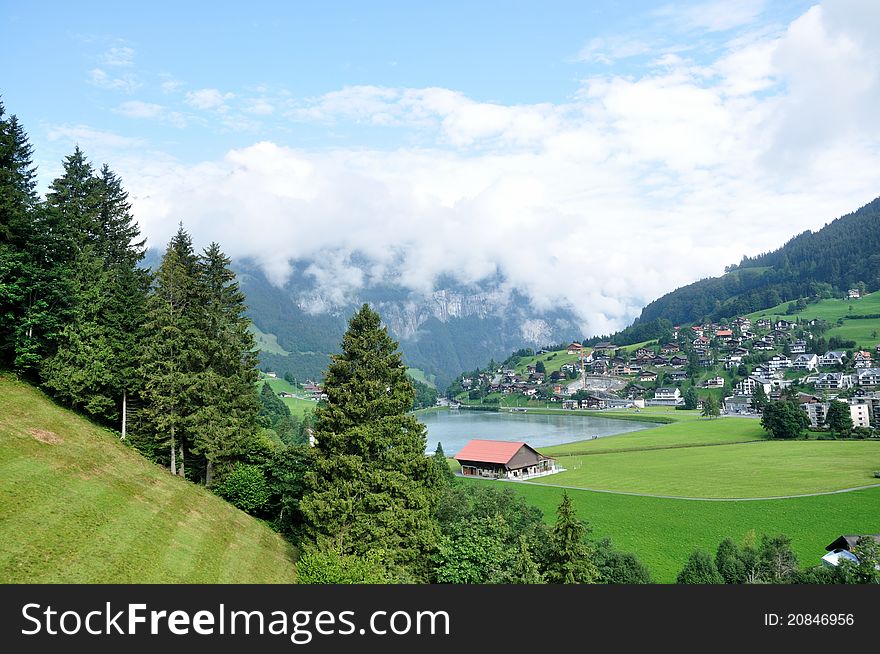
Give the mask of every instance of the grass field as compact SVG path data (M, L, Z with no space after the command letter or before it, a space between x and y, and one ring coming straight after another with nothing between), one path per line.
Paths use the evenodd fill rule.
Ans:
M826 339L833 336L855 341L858 346L872 348L880 343L880 319L865 319L851 318L851 316L880 314L880 292L875 292L856 300L844 299L824 299L814 304L810 304L802 311L793 315L803 319L819 318L833 325L841 318L845 321L842 326L834 326L825 333ZM774 307L748 314L753 320L762 317L791 319L792 315L785 315L789 302L787 302Z
M276 334L268 334L263 332L251 322L249 329L254 336L257 342L258 349L264 352L272 354L277 354L286 356L291 354L282 348L278 342Z
M175 477L120 443L114 435L57 406L32 387L0 376L0 583L290 583L296 581L292 547L269 528L200 487Z
M540 355L536 355L521 358L513 369L519 374L524 374L528 365L536 365L539 360L544 362L545 366L545 374L549 376L552 373L560 370L562 366L568 363L573 363L579 366L581 357L581 354L568 354L566 350L550 351ZM591 348L583 348L587 353L591 351Z
M427 385L433 388L436 388L436 378L434 375L428 376L421 369L415 368L408 368L407 373L411 378L419 382Z
M260 385L265 381L275 393L286 392L299 395L299 397L290 397L280 398L288 407L294 416L301 418L307 413L313 412L317 404L314 400L307 399L301 389L295 387L284 379L280 378L270 378L264 375L260 379Z
M729 535L739 542L747 532L772 535L783 533L790 537L803 567L817 565L826 545L842 534L880 533L880 488L843 494L780 500L731 502L716 502L650 498L608 494L577 490L568 490L580 517L591 524L595 538L609 536L620 549L633 552L648 566L655 581L671 583L693 549L698 548L713 552L721 540ZM548 522L553 522L564 489L517 483L506 484L543 511ZM504 483L468 479L468 483Z
M536 481L584 488L683 497L712 498L743 498L797 495L870 485L878 482L872 471L880 469L880 443L863 441L797 441L791 442L763 441L753 443L654 450L567 456L558 460L567 471Z

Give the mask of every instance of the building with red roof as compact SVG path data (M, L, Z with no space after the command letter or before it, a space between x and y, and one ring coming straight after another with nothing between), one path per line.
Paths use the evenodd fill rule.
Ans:
M557 472L555 460L541 454L524 442L516 442L473 439L454 457L461 465L462 476L487 477L497 479L523 479Z

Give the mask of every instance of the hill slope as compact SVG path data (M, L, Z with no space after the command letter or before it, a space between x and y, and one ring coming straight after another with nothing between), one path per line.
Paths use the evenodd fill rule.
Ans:
M816 232L807 231L793 238L779 249L753 258L746 258L722 277L704 279L669 293L647 305L643 310L638 322L645 324L662 318L674 324L684 324L708 318L712 320L744 314L824 291L840 294L862 282L871 290L880 289L880 197L853 213L838 218Z
M199 487L174 477L119 442L116 437L78 416L59 407L34 388L0 375L0 583L294 583L293 549L280 536L261 523Z

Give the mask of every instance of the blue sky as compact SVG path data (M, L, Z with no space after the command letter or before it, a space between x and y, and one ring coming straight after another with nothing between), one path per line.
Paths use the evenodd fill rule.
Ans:
M283 283L291 257L314 259L313 273L326 290L318 305L338 303L372 279L391 275L416 292L428 292L441 274L472 282L499 271L539 306L568 303L583 316L585 334L622 327L653 297L752 254L776 247L792 235L855 209L880 193L880 135L875 116L880 96L880 4L871 0L834 0L818 3L795 0L701 0L696 2L192 3L1 3L0 58L6 63L0 92L8 111L19 114L34 144L43 189L59 171L62 158L78 143L96 163L107 162L122 175L137 217L151 244L160 246L182 219L200 243L218 239L233 256L255 256L277 283ZM595 235L611 231L620 247L595 249ZM375 263L366 273L350 263L356 250ZM524 254L535 241L544 244L539 253Z

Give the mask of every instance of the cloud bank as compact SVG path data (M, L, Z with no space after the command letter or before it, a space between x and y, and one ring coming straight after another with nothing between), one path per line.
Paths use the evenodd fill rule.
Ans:
M137 216L152 245L162 247L181 219L202 244L216 239L232 257L254 257L275 283L284 284L292 259L311 259L311 272L331 298L344 298L372 280L389 275L413 291L428 292L441 274L472 283L500 273L540 309L564 304L582 317L584 334L607 333L629 324L645 303L676 287L723 271L724 265L778 246L803 229L816 228L880 195L880 124L875 119L880 100L880 5L870 2L835 2L813 7L782 30L739 33L708 60L689 59L687 50L657 52L640 75L595 74L582 80L577 93L564 103L512 105L478 101L452 89L351 86L312 99L249 105L251 113L325 128L342 123L405 132L407 145L391 149L349 148L310 150L267 140L227 152L221 159L186 166L168 158L113 158L130 191ZM755 1L734 15L715 13L692 14L691 21L710 32L749 22L763 7ZM618 56L651 56L648 44L624 48L618 40L589 42L579 58L601 61ZM217 110L238 96L205 88L185 97L192 107ZM350 262L355 251L372 263L367 275ZM135 114L156 108L129 104Z

